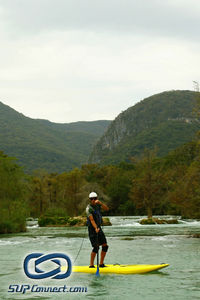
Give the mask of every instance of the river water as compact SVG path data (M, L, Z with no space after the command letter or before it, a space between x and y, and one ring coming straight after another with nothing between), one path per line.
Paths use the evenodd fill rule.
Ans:
M179 220L179 224L173 225L140 225L139 222L140 217L109 217L113 225L108 227L103 228L108 240L109 248L105 262L112 264L116 263L125 264L152 264L169 263L170 266L158 272L140 275L129 275L103 274L99 277L92 274L81 274L75 273L63 280L48 279L36 280L28 278L24 273L23 264L24 258L29 254L35 252L44 253L66 253L71 259L73 264L78 265L88 265L91 248L87 235L87 229L82 227L55 228L40 228L33 222L28 224L27 232L18 234L0 235L0 259L1 263L0 274L0 299L59 299L83 299L148 300L165 300L170 299L175 300L196 299L200 299L200 239L191 236L195 234L200 234L200 221L196 220ZM18 285L19 290L23 285L39 287L60 287L65 285L69 290L70 286L72 292L48 292L32 292L28 291L24 294L20 292L8 292L10 285ZM84 292L77 291L76 287L81 287Z

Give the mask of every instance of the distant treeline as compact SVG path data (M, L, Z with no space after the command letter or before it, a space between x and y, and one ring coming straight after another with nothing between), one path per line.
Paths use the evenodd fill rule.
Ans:
M101 166L97 164L91 164L83 165L80 169L76 168L69 172L59 173L48 173L43 170L37 170L31 176L24 173L21 167L17 165L14 159L7 156L2 152L0 154L0 233L16 232L25 230L25 219L30 216L32 217L49 216L71 216L84 215L86 206L88 202L88 194L92 191L96 191L100 199L106 201L110 208L109 215L148 215L148 217L159 214L171 214L180 215L185 218L200 218L200 141L197 137L197 139L173 151L163 158L157 157L156 151L146 150L140 159L132 158L131 163L122 162L118 165L113 165Z

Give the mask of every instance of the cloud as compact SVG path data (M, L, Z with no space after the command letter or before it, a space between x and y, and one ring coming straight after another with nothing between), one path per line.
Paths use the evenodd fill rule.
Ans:
M195 0L167 0L153 0L149 1L143 0L124 0L123 2L120 0L55 0L7 0L5 1L1 0L0 4L4 11L4 18L7 19L10 26L17 34L36 34L41 31L61 30L78 30L98 32L114 32L117 34L143 34L173 36L178 36L184 38L189 38L197 36L198 32L199 24L200 3Z
M56 122L67 122L80 120L113 119L123 110L145 97L164 90L179 89L190 89L193 80L198 80L200 64L199 59L199 43L198 36L200 3L194 0L187 1L183 0L153 0L149 1L121 0L98 1L94 0L0 0L0 100L30 117L49 119Z

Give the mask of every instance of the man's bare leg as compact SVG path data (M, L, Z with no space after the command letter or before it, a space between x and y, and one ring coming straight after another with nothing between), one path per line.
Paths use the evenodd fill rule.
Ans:
M92 251L91 253L90 266L93 266L94 264L94 260L96 256L96 253Z

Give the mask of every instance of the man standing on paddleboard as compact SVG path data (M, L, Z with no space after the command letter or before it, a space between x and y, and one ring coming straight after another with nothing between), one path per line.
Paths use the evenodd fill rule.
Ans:
M98 200L98 195L94 192L89 193L89 198L90 202L87 207L86 210L88 229L89 237L91 244L93 248L91 254L90 264L89 268L94 268L94 261L95 257L98 252L100 244L102 248L99 267L106 267L104 264L104 260L108 247L106 238L101 228L102 221L101 208L105 211L108 211L109 209L107 205Z

